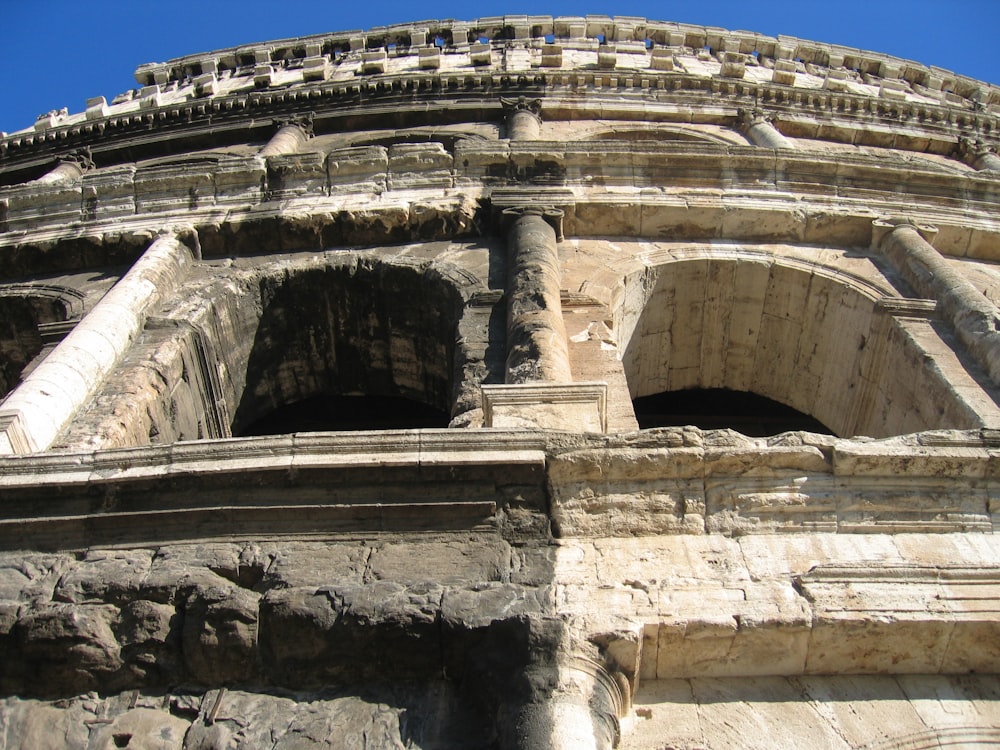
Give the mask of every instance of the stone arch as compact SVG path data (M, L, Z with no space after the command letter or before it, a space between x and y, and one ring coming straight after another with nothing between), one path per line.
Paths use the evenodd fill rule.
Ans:
M65 331L67 321L79 319L83 311L84 295L76 290L63 286L47 284L0 284L0 398L6 396L18 382L26 367L41 354L46 345L59 339Z
M444 427L463 407L461 366L469 360L457 331L466 300L459 282L471 280L431 266L356 256L344 262L304 268L283 269L260 279L261 310L245 360L232 365L245 370L245 386L238 398L232 421L232 434L243 434L252 424L278 409L319 397L359 396L409 399L444 414Z
M580 140L589 141L623 140L630 141L683 142L730 146L735 145L745 145L745 140L735 138L728 139L718 134L686 127L656 123L630 123L610 127L606 126L581 134Z
M632 398L688 389L724 389L755 394L777 401L821 422L838 436L867 435L878 437L943 427L965 429L981 426L976 415L947 382L940 368L925 365L931 356L921 348L920 341L884 311L887 290L839 270L799 260L746 253L708 253L680 257L634 275L625 288L641 289L645 299L634 319L621 315L623 363Z

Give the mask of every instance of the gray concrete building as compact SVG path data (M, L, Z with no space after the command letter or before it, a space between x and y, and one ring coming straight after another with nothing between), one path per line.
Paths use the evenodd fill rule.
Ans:
M318 34L138 66L135 90L41 117L33 127L0 138L0 747L211 750L319 748L546 749L967 747L1000 744L1000 419L1000 88L911 61L804 40L633 18L505 16Z

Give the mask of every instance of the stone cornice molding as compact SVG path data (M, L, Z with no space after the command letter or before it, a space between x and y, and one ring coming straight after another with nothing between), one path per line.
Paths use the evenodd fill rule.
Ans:
M435 482L434 466L449 473L449 480L488 475L554 487L553 512L564 536L589 535L565 516L564 493L586 477L596 494L615 491L617 481L637 486L661 486L665 478L691 480L692 491L708 482L729 488L735 499L743 492L786 492L790 467L811 481L796 486L805 504L794 511L807 524L819 519L834 533L877 532L883 533L989 531L998 510L988 502L997 491L995 430L919 434L882 440L842 439L805 435L802 445L769 445L765 439L744 438L713 445L713 433L684 428L698 444L678 446L671 431L640 434L644 461L635 463L636 435L578 438L519 430L422 430L343 434L320 433L196 442L131 449L0 458L0 487L5 499L0 516L0 548L75 549L105 541L188 539L195 522L205 538L248 537L321 537L364 528L419 522L423 530L465 530L488 523L504 500L492 495L412 504L413 488L405 482L395 502L327 504L302 500L304 487L329 481L329 471L379 468L380 472L400 471L412 483L411 466L422 465L427 481ZM261 503L219 506L204 488L216 485L223 476L239 477L244 487L258 486L247 477L265 480ZM753 501L727 511L721 505L715 515L675 533L725 533L733 514L755 514ZM917 509L899 500L898 484L901 475L935 501ZM859 519L855 511L858 501L886 503L878 518ZM59 486L43 517L37 514L37 488ZM749 533L769 533L789 521L778 508L774 519ZM605 518L613 535L630 535L631 530L612 514ZM86 510L101 495L113 500L114 506L97 515ZM749 477L742 475L740 458L753 456L761 471ZM146 488L166 481L174 489L155 502ZM354 471L349 480L361 488L371 481L371 471ZM595 465L592 447L609 450ZM822 451L809 441L820 440Z
M254 127L263 117L271 120L305 116L314 111L318 125L349 114L377 113L396 96L412 104L414 97L440 99L441 116L473 99L481 111L483 93L508 90L526 98L552 88L545 104L552 120L561 118L558 90L564 86L587 89L588 97L572 111L601 110L601 92L606 88L617 100L647 96L655 91L665 114L670 114L670 96L682 97L678 104L691 107L690 96L709 95L713 109L722 103L737 109L762 107L785 120L807 116L827 118L863 127L878 119L897 128L901 122L953 145L959 137L973 132L986 139L1000 133L1000 116L949 105L907 101L816 89L802 89L769 83L701 77L683 73L648 70L592 71L563 71L536 69L515 74L493 71L450 71L442 73L409 73L245 91L203 99L193 99L82 121L70 121L44 130L14 133L0 140L0 165L65 151L67 144L107 152L123 136L122 146L134 145L135 139L156 141L160 133L176 138L179 132L202 137L207 131ZM426 114L426 103L418 111Z

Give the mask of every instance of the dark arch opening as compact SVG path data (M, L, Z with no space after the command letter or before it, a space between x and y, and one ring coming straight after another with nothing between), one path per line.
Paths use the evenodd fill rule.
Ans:
M447 428L449 420L447 413L430 405L407 398L394 396L350 395L321 394L281 406L247 426L242 432L242 436L276 435L298 432L381 430L394 429Z
M245 371L245 379L231 423L231 434L241 436L317 431L447 427L454 407L454 372L457 342L456 327L464 302L451 281L433 270L363 258L331 266L279 271L260 280L261 310L245 360L234 362L234 371Z
M633 406L640 428L693 425L702 429L732 429L750 437L762 437L789 431L805 431L824 434L833 434L831 430L814 418L782 403L753 393L721 389L688 389L654 394L633 399Z

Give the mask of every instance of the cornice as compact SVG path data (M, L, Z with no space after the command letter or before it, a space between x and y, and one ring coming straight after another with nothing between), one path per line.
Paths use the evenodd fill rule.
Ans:
M963 135L993 141L1000 130L1000 89L937 69L882 55L793 39L634 19L591 16L584 19L512 16L468 22L432 22L250 45L140 67L136 75L147 87L109 105L102 99L82 116L51 117L31 129L0 138L0 169L37 167L65 152L87 146L113 160L112 152L142 143L171 140L181 149L189 139L220 138L227 132L252 133L263 117L297 117L313 112L330 127L347 106L352 115L386 115L380 106L396 105L392 112L398 117L449 118L455 106L477 109L480 116L501 119L499 98L519 95L595 99L593 111L604 111L605 95L646 100L646 110L669 112L670 101L704 94L738 108L751 106L775 109L779 121L823 117L846 123L905 124L953 147ZM675 55L708 55L713 64L730 56L757 53L755 66L762 72L779 60L830 78L832 88L817 88L722 75L697 75L677 69L533 65L518 71L505 71L495 62L446 70L427 69L365 73L360 61L378 43L393 56L416 60L411 47L434 47L438 38L446 53L469 57L471 45L458 40L485 33L488 48L499 54L512 44L535 48L546 45L546 33L565 48L598 49L597 34L641 59L662 48ZM311 79L300 71L306 59L298 54L315 53L329 65L347 67L344 80ZM235 92L197 82L204 74L243 82ZM257 65L268 65L274 74L264 78L255 73ZM546 101L545 116L559 118L559 110ZM278 68L296 75L277 75Z

